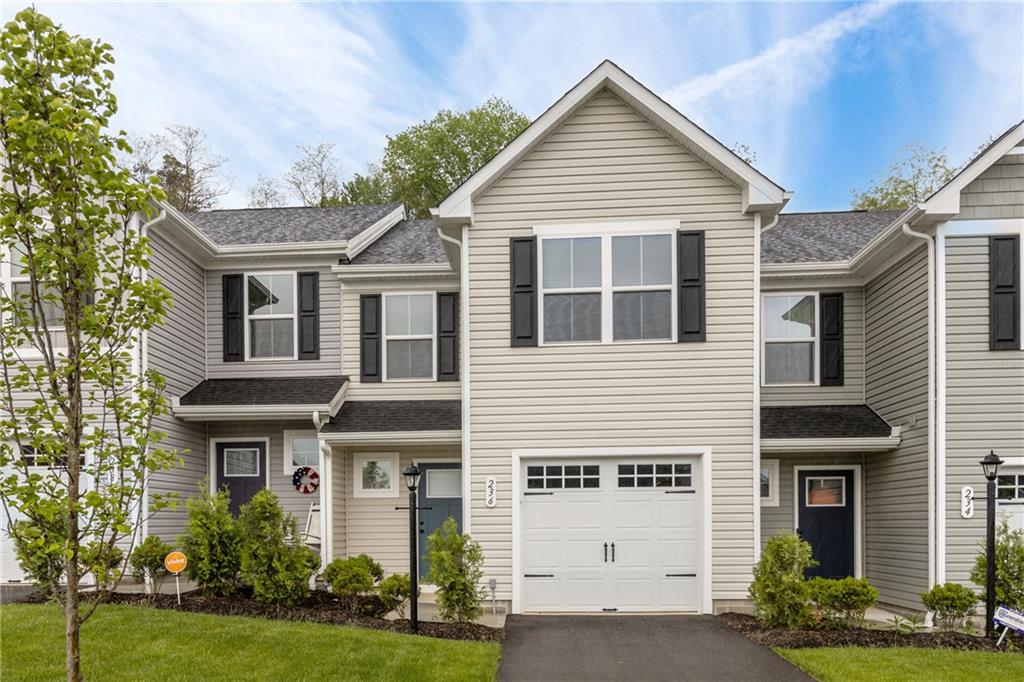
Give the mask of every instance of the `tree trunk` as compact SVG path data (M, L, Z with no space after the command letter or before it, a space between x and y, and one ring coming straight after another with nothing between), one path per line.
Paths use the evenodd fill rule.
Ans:
M77 555L66 561L67 590L65 604L66 668L67 682L80 682L81 678L80 659L80 630L78 574Z

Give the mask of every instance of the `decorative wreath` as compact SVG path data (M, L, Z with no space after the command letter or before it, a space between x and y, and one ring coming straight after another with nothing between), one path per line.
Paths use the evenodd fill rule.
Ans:
M311 467L307 466L303 466L296 469L292 477L292 484L298 492L305 494L310 494L314 492L318 489L320 478L318 473Z

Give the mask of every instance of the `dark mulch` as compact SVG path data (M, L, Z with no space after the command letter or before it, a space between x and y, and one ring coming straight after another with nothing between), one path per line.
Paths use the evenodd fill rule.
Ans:
M166 594L151 596L134 593L115 593L109 596L112 604L133 605L198 613L252 617L281 620L352 626L401 633L410 633L409 619L389 620L372 614L381 611L373 597L362 598L354 609L331 593L323 590L312 591L307 599L297 606L279 606L257 602L244 590L235 595L224 597L203 596L198 590L181 594L182 604L178 606L175 595ZM505 630L472 623L460 624L419 621L419 634L443 639L487 641L503 641Z
M898 647L933 648L979 651L1000 651L992 640L963 633L936 631L901 634L892 630L883 630L859 628L847 629L803 629L763 628L754 617L745 614L725 613L720 618L733 628L743 633L749 638L766 646L788 648L857 647L891 648Z

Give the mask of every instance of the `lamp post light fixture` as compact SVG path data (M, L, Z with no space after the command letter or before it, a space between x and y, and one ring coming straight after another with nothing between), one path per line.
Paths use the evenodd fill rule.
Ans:
M418 578L417 574L418 564L417 490L421 472L416 465L412 464L402 472L409 492L409 532L410 568L409 572L410 584L410 627L412 633L418 633Z
M996 482L999 466L1004 462L993 450L980 461L987 482L986 529L986 637L994 637L994 627L996 564L995 537L996 531Z

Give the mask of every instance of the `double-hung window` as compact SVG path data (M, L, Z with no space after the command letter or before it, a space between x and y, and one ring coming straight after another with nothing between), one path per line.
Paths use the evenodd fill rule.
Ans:
M675 337L675 246L675 224L630 230L628 226L597 226L590 233L584 228L568 228L565 235L557 228L538 228L540 234L542 342L546 344L611 342L670 341Z
M10 295L14 304L31 309L31 278L27 263L25 251L16 244L10 247L9 252L8 267L10 287ZM56 297L57 292L50 287L44 285L39 287L39 295L44 299L40 301L46 325L50 331L63 328L63 310Z
M248 359L295 359L297 329L295 312L296 304L296 273L263 273L246 275L247 343Z
M435 375L434 339L435 335L435 293L384 294L384 363L386 380L432 380Z
M767 385L780 384L816 384L818 380L817 371L818 346L817 317L818 296L814 293L792 293L776 294L763 295L762 320L763 353L762 358L763 384Z

